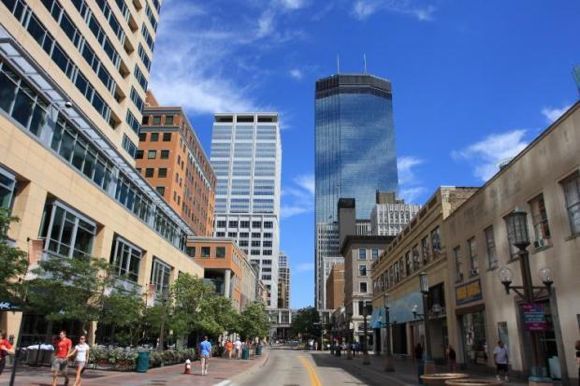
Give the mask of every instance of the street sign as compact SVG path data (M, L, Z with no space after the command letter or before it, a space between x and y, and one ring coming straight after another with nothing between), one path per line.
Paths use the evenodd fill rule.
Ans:
M527 303L522 305L523 318L524 326L525 330L530 331L546 331L548 328L547 322L545 318L544 305L537 303Z
M16 311L20 310L20 307L18 305L11 303L7 301L0 301L0 311Z

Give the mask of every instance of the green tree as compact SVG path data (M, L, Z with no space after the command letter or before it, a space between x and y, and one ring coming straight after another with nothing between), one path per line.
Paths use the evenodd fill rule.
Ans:
M300 334L303 339L317 338L321 336L321 331L320 316L317 310L313 307L307 307L299 310L294 317L292 322L291 329L294 335Z
M22 296L22 277L26 272L28 265L27 253L12 246L8 243L8 238L7 233L11 222L18 221L16 217L11 217L6 209L0 207L0 266L2 270L2 278L0 282L0 300L20 303Z
M248 305L245 310L241 313L239 325L241 336L246 339L252 339L256 337L265 338L268 334L270 325L270 321L267 313L264 304L260 302L255 302Z
M99 316L99 325L98 330L103 325L111 326L112 330L112 340L116 343L122 345L135 345L142 330L142 323L145 306L142 296L135 290L129 291L119 288L115 288L109 295L104 297L101 312Z

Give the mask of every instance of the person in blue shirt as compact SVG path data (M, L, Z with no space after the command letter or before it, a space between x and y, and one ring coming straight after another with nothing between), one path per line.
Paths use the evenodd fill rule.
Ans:
M202 372L202 376L207 374L209 357L211 356L212 347L210 342L208 340L207 336L204 336L204 339L200 344L201 368Z

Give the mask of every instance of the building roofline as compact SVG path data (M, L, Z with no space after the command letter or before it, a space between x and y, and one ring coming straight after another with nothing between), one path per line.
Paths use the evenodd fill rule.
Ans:
M357 242L380 243L385 243L388 245L391 241L395 239L395 236L390 236L368 235L347 235L343 241L340 248L340 252L344 257L344 252L350 244Z

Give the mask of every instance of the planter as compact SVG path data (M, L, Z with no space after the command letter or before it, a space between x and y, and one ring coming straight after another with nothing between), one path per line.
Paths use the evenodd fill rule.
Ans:
M497 380L491 379L460 379L456 380L449 380L445 382L445 386L502 386L503 382Z
M469 377L469 375L464 373L434 373L432 374L422 375L421 378L423 380L424 384L436 386L445 386L447 381L452 380L456 380L465 379Z

